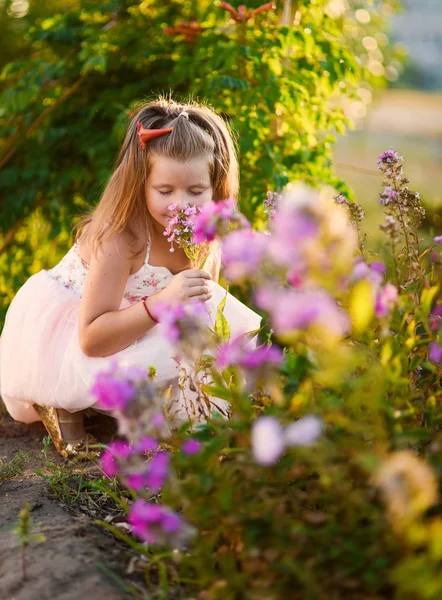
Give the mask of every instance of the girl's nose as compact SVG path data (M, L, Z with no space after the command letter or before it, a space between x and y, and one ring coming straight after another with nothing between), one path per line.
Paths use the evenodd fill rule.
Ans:
M187 198L186 195L182 195L184 196L180 196L176 201L176 202L181 210L187 207L189 203Z

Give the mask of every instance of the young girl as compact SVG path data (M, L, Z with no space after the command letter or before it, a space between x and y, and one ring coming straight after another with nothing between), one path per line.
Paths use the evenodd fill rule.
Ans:
M193 302L201 299L212 314L226 293L217 282L220 267L219 246L214 245L202 270L194 269L183 250L178 248L172 254L164 232L169 220L168 206L173 202L180 206L199 205L236 196L238 189L238 167L233 141L225 122L208 107L195 103L182 105L170 100L160 99L143 106L131 121L112 176L97 207L79 223L74 246L52 270L43 270L32 276L20 289L10 304L0 342L0 392L9 413L16 420L28 423L42 419L62 456L84 455L93 439L84 429L84 412L96 404L90 392L96 373L107 368L111 357L126 368L155 366L159 383L177 381L179 369L172 346L159 332L155 316L157 302ZM233 336L260 328L260 317L228 293L224 312ZM185 408L180 405L181 417L186 419Z

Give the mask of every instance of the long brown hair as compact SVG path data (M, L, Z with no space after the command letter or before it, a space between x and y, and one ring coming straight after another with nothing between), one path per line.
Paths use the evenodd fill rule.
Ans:
M208 158L214 201L230 198L237 198L239 187L239 177L235 138L229 126L212 108L192 100L186 103L179 103L171 99L160 96L157 100L142 104L134 112L112 174L97 206L81 218L76 227L75 241L82 237L94 252L109 238L124 231L129 232L133 239L137 237L130 226L130 221L135 221L141 230L137 233L150 241L153 229L152 218L147 207L145 195L145 184L152 167L152 157L155 155L183 161L204 156ZM172 131L166 135L148 141L145 150L141 148L137 133L138 121L147 129L154 129L172 127ZM189 118L178 117L183 110L187 111Z

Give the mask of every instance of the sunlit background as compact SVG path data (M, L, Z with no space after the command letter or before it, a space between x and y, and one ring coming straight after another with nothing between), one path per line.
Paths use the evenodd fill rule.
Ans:
M427 224L440 234L442 230L442 72L441 64L442 46L442 0L402 0L403 11L389 18L390 28L389 34L400 54L405 50L407 58L404 67L394 61L385 69L379 48L389 42L386 34L380 33L362 38L362 42L367 51L370 71L375 75L385 75L390 84L387 89L374 89L368 82L359 89L360 100L349 102L346 108L347 114L356 121L356 129L345 136L340 136L335 152L336 168L338 173L355 190L356 196L366 209L367 218L374 224L383 220L376 204L378 196L380 178L376 168L376 155L392 146L405 157L405 170L413 188L420 191L427 210ZM346 0L332 0L329 5L337 14L349 4ZM356 11L356 18L363 24L371 17L366 10ZM357 22L348 25L353 28L352 35L358 37ZM385 4L383 11L388 14L392 9Z

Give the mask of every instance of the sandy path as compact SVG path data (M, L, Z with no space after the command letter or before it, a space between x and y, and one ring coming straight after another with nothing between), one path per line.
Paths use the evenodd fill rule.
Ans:
M34 466L41 466L40 452L43 447L41 440L46 432L41 424L25 425L12 421L6 414L0 413L0 465L4 465L14 457L19 449L31 454L25 470L0 484L0 596L2 600L74 600L90 598L116 600L131 597L119 589L117 584L98 567L101 562L106 568L123 575L121 571L128 563L129 557L127 551L116 542L111 535L94 525L92 519L83 513L71 514L55 500L51 499L47 483L33 472ZM29 548L27 553L28 569L28 580L23 582L20 551L17 545L16 537L7 527L17 522L18 514L26 501L30 503L33 522L33 532L45 534L46 541ZM47 457L59 463L63 460L51 449Z

